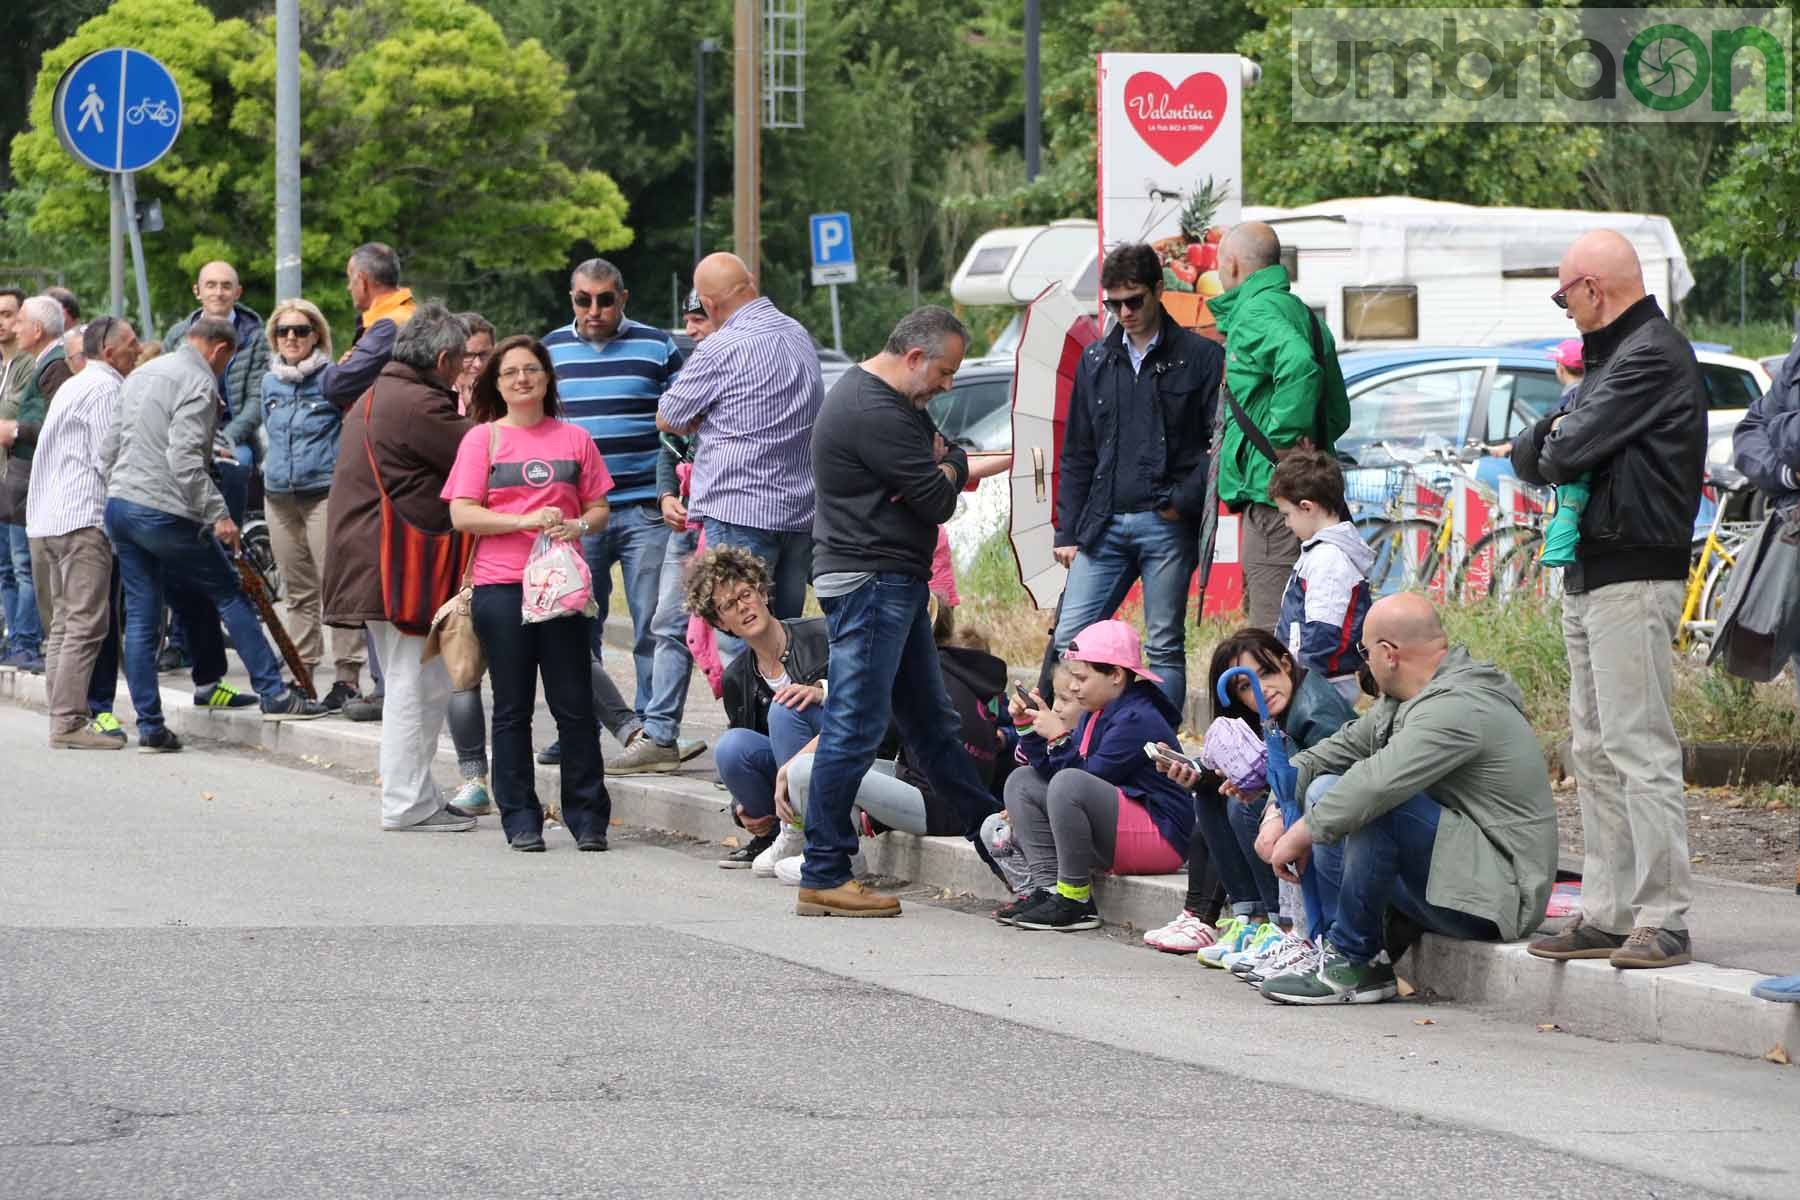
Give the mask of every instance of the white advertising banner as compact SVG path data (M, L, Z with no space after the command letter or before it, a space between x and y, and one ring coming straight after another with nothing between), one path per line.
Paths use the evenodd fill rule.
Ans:
M1209 188L1223 191L1208 224L1226 227L1238 221L1242 202L1242 108L1244 59L1228 54L1145 54L1105 53L1098 55L1099 217L1102 252L1122 243L1154 243L1180 235L1183 210L1195 194Z

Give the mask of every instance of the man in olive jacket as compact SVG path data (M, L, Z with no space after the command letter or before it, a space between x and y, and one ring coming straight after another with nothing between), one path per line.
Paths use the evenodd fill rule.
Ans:
M1555 875L1558 849L1555 808L1541 751L1524 713L1522 693L1500 670L1449 644L1428 599L1409 593L1385 598L1370 608L1364 627L1365 655L1383 696L1370 711L1296 758L1299 788L1307 795L1308 813L1281 836L1269 857L1281 876L1316 853L1315 870L1335 904L1327 906L1324 955L1310 970L1269 978L1261 989L1271 1000L1306 1005L1377 1002L1394 996L1397 987L1383 931L1390 906L1428 931L1463 939L1513 939L1529 933L1542 921Z
M1241 516L1240 559L1244 575L1249 625L1273 630L1278 621L1283 593L1301 547L1268 497L1268 484L1275 460L1265 450L1278 454L1305 438L1327 454L1350 424L1348 399L1331 332L1290 289L1289 275L1280 264L1280 244L1273 230L1262 222L1248 222L1233 228L1220 245L1220 279L1228 291L1207 303L1225 342L1225 382L1229 393L1255 433L1249 432L1228 401L1220 406L1218 498Z
M1521 479L1545 486L1588 480L1591 495L1581 514L1576 561L1565 570L1562 621L1570 668L1571 757L1582 809L1585 846L1582 913L1568 928L1533 943L1531 954L1546 959L1605 958L1621 969L1687 964L1693 956L1686 919L1692 896L1682 753L1672 715L1673 656L1700 497L1707 437L1706 392L1693 349L1646 292L1639 260L1630 242L1610 229L1584 234L1564 253L1555 300L1583 333L1584 377L1568 402L1513 439L1512 462Z

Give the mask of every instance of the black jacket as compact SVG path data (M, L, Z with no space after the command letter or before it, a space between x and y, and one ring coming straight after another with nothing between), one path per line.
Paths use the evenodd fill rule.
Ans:
M1583 336L1584 378L1568 401L1515 439L1510 459L1519 476L1531 483L1560 485L1588 478L1590 497L1582 516L1576 562L1565 573L1565 590L1576 594L1626 580L1685 580L1702 484L1706 439L1706 393L1692 346L1663 315L1654 297L1646 296L1607 326Z
M1800 500L1800 420L1800 341L1776 371L1772 389L1752 403L1733 435L1734 464L1745 477L1763 491L1776 509L1785 513Z
M1003 748L1000 733L1012 734L1010 714L1004 694L1008 679L1006 664L992 655L976 649L951 645L938 645L939 661L946 690L959 716L961 740L979 779L994 798L992 812L1001 809L1005 780L1016 764L1011 746L1017 735L1013 733ZM895 777L917 788L924 797L927 814L927 833L931 836L960 836L966 827L963 815L952 799L937 795L909 746L900 745Z
M1115 488L1122 477L1149 481L1152 509L1171 505L1184 517L1197 523L1204 514L1212 413L1224 369L1224 353L1217 344L1179 325L1165 313L1158 341L1134 375L1121 326L1084 350L1077 367L1059 459L1056 507L1056 545L1094 549L1115 509ZM1134 445L1121 445L1121 413L1126 405L1155 408L1147 427L1161 432Z
M773 692L756 667L756 655L747 647L725 669L722 680L723 702L730 728L748 728L766 735L768 731L767 715ZM813 684L827 677L829 645L826 621L822 618L783 620L790 636L782 660L790 680L795 683Z
M927 414L859 365L850 367L827 394L813 430L812 452L816 486L812 577L835 572L900 572L928 581L939 527L954 514L957 498L968 477L967 455L960 447L950 446L942 462L953 466L956 479L947 478L932 455L936 429Z

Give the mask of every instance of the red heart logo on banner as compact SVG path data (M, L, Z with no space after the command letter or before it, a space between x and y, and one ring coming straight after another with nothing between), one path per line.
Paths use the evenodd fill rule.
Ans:
M1124 102L1132 125L1150 148L1172 165L1180 165L1202 147L1216 131L1224 115L1228 100L1225 81L1215 73L1203 72L1190 76L1176 88L1156 72L1138 72L1125 81Z

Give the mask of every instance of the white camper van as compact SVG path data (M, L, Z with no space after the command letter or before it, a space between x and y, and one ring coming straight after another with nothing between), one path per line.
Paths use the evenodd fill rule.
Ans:
M950 285L951 296L958 304L970 307L1005 307L1017 310L1011 322L980 357L969 361L1000 360L1010 365L1018 341L1023 309L1052 282L1064 281L1077 296L1093 296L1098 308L1098 224L1091 219L1068 219L1041 226L999 228L980 235L965 255Z
M1424 344L1477 346L1572 335L1570 323L1551 301L1561 255L1580 234L1598 228L1614 229L1632 242L1643 264L1646 286L1670 316L1695 282L1678 239L1667 218L1634 214L1475 206L1403 197L1337 199L1297 208L1245 207L1242 219L1263 221L1275 228L1296 293L1325 320L1342 348L1385 348Z

